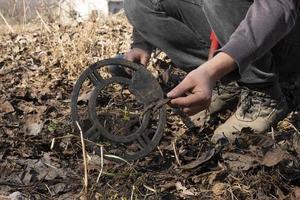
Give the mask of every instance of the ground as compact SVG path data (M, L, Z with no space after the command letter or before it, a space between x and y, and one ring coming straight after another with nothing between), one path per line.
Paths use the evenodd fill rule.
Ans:
M300 81L282 84L291 109L290 115L265 135L257 135L248 130L243 130L236 142L231 145L223 144L213 145L209 139L215 127L226 120L230 112L225 113L212 120L199 129L189 129L183 124L182 119L168 107L167 125L163 138L157 148L145 158L134 162L115 162L103 159L101 155L87 149L87 181L84 177L84 166L82 148L79 132L75 130L71 121L71 94L74 84L80 73L92 63L125 51L129 47L131 28L121 14L109 19L66 27L55 23L26 27L13 27L15 33L8 33L3 25L0 40L0 199L9 199L13 197L22 197L28 199L300 199L300 125L297 101ZM164 58L152 60L152 73L158 78L166 79L157 66L169 66L169 60ZM86 105L88 86L81 96L81 105ZM116 101L121 102L116 95Z

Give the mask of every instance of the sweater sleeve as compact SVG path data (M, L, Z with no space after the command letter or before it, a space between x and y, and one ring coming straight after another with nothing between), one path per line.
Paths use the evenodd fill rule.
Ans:
M133 31L132 35L133 43L131 44L131 48L139 48L147 51L148 52L152 52L154 48L151 44L144 39L134 28Z
M218 52L222 51L233 57L239 68L240 72L242 72L253 62L258 59L266 53L294 27L299 10L299 4L300 0L254 0L247 13L246 16L231 36L229 40Z

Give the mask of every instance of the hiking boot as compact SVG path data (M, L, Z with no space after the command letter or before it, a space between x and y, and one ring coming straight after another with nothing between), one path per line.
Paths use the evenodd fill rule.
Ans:
M116 76L128 78L130 79L131 77L131 73L124 68L123 66L117 65L108 65L107 68L108 72L113 76ZM120 54L119 54L114 57L114 58L123 59L124 59L124 55Z
M199 127L203 126L205 122L219 113L224 111L227 109L235 109L239 99L240 93L240 88L236 81L234 81L224 85L218 82L218 84L213 91L213 94L211 104L208 110L205 110L198 113L190 117L187 123L184 124L186 124L188 128L192 128Z
M288 109L287 104L285 98L282 94L280 89L278 85L272 87L265 90L257 91L251 90L247 88L243 89L242 88L240 100L237 110L234 113L225 123L221 125L216 129L212 138L212 141L216 143L220 139L225 138L232 142L236 139L237 134L244 128L251 128L254 132L259 133L263 133L267 131L270 127L276 124L286 116Z

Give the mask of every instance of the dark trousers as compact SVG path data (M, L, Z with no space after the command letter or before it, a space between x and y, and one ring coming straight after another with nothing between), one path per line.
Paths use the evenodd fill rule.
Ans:
M219 40L221 46L228 42L231 35L244 18L251 4L250 0L125 0L125 11L128 19L135 29L143 38L154 46L164 51L176 65L186 71L190 71L201 65L207 59L208 51L210 44L210 33L213 29ZM249 85L266 87L274 84L280 78L290 77L300 72L300 24L299 19L292 31L271 50L259 59L254 62L240 75L237 70L226 76L225 79L238 80L242 83Z

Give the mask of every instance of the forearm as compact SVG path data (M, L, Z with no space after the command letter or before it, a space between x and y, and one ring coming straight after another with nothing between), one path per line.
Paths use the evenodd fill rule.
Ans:
M240 24L236 30L232 35L228 43L221 48L219 52L224 52L232 57L236 62L240 71L244 71L250 64L261 57L277 44L276 43L284 37L294 26L299 10L299 0L254 0L254 2L249 9L245 18Z

